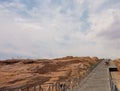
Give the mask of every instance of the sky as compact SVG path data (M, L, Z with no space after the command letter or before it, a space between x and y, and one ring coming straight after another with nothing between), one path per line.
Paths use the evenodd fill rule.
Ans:
M96 56L100 58L120 58L120 4L120 0L0 0L0 59L19 58L53 58L67 56Z

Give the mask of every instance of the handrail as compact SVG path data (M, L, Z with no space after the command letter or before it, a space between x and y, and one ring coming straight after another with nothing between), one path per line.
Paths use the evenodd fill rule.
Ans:
M110 83L111 91L120 91L117 87L112 78L111 72L110 69L112 68L109 68L109 77Z

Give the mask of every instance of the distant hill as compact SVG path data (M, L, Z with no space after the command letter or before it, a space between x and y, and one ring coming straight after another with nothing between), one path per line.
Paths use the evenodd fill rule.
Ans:
M67 57L52 59L12 59L8 60L0 61L0 88L3 87L12 87L24 85L31 83L34 83L38 81L41 81L41 84L47 82L53 82L62 80L66 80L77 77L81 77L84 76L84 72L85 74L87 70L94 65L99 61L101 61L96 57L79 57L67 56Z

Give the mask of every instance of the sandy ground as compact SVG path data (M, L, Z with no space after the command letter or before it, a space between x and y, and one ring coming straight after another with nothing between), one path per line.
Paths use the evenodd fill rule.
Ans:
M82 77L85 72L91 67L96 64L99 60L97 57L92 57L94 58L88 57L77 57L67 56L67 57L52 59L19 59L1 60L0 63L0 88L3 87L14 87L23 85L31 83L34 83L39 81L42 83L40 84L47 82L53 82L61 80L65 80L80 76Z

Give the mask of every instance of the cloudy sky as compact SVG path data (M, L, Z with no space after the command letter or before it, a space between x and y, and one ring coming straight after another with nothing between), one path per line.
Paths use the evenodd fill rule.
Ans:
M20 58L50 58L66 56L70 55L75 56L94 56L103 57L116 58L120 57L120 0L0 0L0 59L5 59L14 57L15 58L19 57Z

